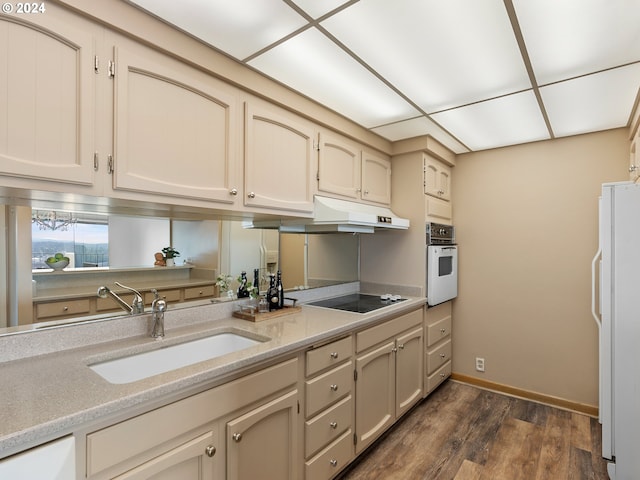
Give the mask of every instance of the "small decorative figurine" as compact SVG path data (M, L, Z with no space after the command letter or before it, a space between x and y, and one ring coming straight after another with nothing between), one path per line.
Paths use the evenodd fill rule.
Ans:
M164 256L161 252L156 252L154 255L155 259L154 266L166 266L166 262Z

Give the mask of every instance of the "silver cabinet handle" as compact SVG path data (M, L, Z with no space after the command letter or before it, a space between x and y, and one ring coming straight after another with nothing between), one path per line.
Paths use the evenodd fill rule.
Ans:
M403 344L399 344L398 347L400 349L404 349L405 347L405 345Z
M330 463L331 466L336 467L338 463L337 460L333 459L331 459L329 463Z
M330 422L330 424L329 424L332 429L336 429L338 424L336 423L338 422Z
M334 359L338 359L339 355L337 352L331 352L330 355L331 358Z
M205 452L208 457L212 457L215 455L216 451L216 450L215 446L211 445L210 445L205 448Z
M336 384L331 384L330 387L331 390L335 392L338 390L338 385Z
M391 351L394 353L395 353L399 350L395 347L393 347Z
M441 334L445 334L446 333L446 329L444 328L443 328L440 330Z
M441 378L445 378L445 374L443 373L441 373L440 376Z
M256 197L254 196L256 196L254 192L249 192L247 196L252 199Z
M636 165L631 165L629 168L629 172L631 173L635 172L638 168L638 166Z
M235 196L238 194L238 190L235 188L233 188L229 191L230 195Z
M68 311L69 307L68 306L64 306L63 309L63 311L66 311L64 312Z
M446 356L444 353L441 353L440 356L443 360Z
M240 442L242 439L242 434L240 433L235 433L232 435L232 439L236 442Z

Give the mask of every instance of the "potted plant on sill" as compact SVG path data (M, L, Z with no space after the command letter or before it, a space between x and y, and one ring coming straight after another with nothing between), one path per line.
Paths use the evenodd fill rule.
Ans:
M164 256L165 260L167 266L174 266L175 264L175 257L181 256L180 255L180 253L172 247L170 246L162 249L162 252Z

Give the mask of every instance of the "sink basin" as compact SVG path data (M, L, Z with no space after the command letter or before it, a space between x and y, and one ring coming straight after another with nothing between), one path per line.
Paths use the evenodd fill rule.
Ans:
M227 332L145 352L96 363L88 366L110 383L117 384L126 384L180 368L242 350L261 343L267 339L259 340L235 333Z

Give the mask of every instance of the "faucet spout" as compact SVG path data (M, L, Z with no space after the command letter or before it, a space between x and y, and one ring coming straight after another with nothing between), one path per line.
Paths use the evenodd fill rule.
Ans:
M134 293L134 299L131 306L130 305L106 286L99 287L97 294L98 297L103 298L111 297L121 308L130 314L143 313L144 309L144 305L141 294L137 291L129 287L123 285L117 282L114 283L119 286Z
M152 289L151 291L154 295L154 299L152 302L152 317L153 323L151 336L154 338L160 339L164 337L164 312L166 311L167 305L165 300L160 298L158 293L156 289Z

